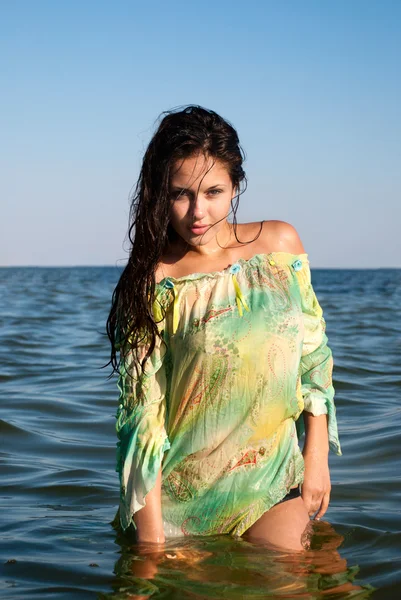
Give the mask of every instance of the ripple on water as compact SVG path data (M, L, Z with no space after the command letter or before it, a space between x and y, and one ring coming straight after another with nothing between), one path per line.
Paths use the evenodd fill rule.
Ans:
M343 457L330 456L333 489L327 522L315 523L311 548L304 555L291 555L224 536L168 541L163 555L142 551L129 539L113 529L112 522L117 507L119 490L115 465L115 420L117 393L116 380L107 380L108 371L99 368L110 360L104 325L113 289L120 272L118 268L0 269L0 348L2 399L0 406L0 502L1 592L3 598L75 598L160 598L366 598L372 596L369 584L377 588L373 598L396 598L401 584L401 482L399 474L401 448L399 435L401 376L401 270L313 270L314 286L325 312L327 331L335 360L334 379Z

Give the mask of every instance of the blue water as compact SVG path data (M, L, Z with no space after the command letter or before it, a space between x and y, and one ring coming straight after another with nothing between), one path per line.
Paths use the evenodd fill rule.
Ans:
M119 492L115 461L115 418L117 398L116 380L107 380L108 371L99 367L108 361L109 346L103 330L112 292L120 272L117 268L0 268L0 357L1 361L0 446L0 597L6 599L64 599L223 598L227 599L286 598L401 598L401 439L401 270L312 270L314 286L325 313L328 334L335 361L334 380L343 457L331 456L332 498L326 521L316 524L311 550L302 555L279 553L262 546L221 536L167 542L165 552L158 555L139 551L133 541L117 535L111 524L117 508Z

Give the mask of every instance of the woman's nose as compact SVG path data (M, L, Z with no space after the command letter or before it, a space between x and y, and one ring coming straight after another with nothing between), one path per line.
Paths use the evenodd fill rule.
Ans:
M205 216L205 200L198 196L198 197L194 199L192 210L194 220L197 221L201 219Z

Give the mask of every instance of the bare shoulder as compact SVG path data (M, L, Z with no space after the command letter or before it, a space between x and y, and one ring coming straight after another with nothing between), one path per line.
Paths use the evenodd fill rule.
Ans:
M296 228L288 222L277 220L269 220L263 222L263 229L260 236L260 242L264 245L266 253L276 251L287 252L295 254L300 254L306 252Z

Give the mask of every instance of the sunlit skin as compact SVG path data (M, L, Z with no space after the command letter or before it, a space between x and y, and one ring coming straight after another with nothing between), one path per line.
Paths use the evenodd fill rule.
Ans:
M205 157L201 154L176 163L170 183L171 204L170 217L170 222L183 241L187 243L189 252L195 251L199 256L210 256L221 250L221 241L228 241L230 233L227 221L227 216L231 209L231 202L235 195L235 189L225 165L218 161ZM199 231L193 231L191 227L199 227Z
M180 277L191 273L219 271L241 258L248 259L255 254L281 251L297 254L305 253L305 249L294 227L288 223L275 220L265 221L260 233L260 223L238 224L237 231L238 242L235 237L232 226L227 219L236 190L225 165L209 157L198 155L176 163L170 182L171 198L170 223L178 235L178 240L168 248L161 260L156 273L156 281L169 277ZM301 497L274 506L246 531L243 537L250 541L259 540L278 548L294 551L304 551L303 535L312 515L319 520L326 512L330 498L330 477L328 465L327 415L315 416L304 411L306 435L303 454L306 465ZM134 517L139 541L161 544L165 541L162 521L161 498L161 469L155 486L146 496L146 506L138 511ZM208 227L199 231L190 229L195 225Z

